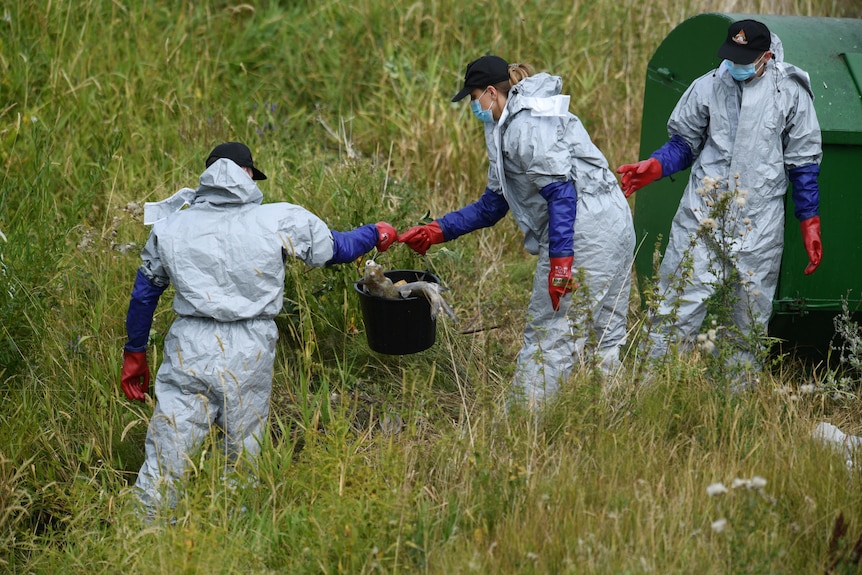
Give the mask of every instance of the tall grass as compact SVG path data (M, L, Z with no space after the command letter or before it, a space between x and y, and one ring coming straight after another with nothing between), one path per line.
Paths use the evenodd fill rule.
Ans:
M707 10L861 17L862 10L849 0L698 2L694 1L428 2L122 2L12 0L0 13L0 393L0 571L15 573L467 573L714 573L815 572L837 561L853 571L850 549L862 530L856 468L808 439L814 421L824 417L859 433L859 401L799 386L811 378L788 362L749 396L728 396L709 383L697 358L671 363L652 388L608 403L589 374L578 374L539 419L502 408L521 334L533 262L523 256L520 233L510 218L421 258L398 246L377 258L388 268L430 268L442 279L462 321L457 325L440 320L436 346L412 356L388 357L369 351L352 285L358 266L309 270L290 262L274 383L272 426L255 476L223 483L221 457L211 437L195 459L179 503L176 525L143 525L134 513L130 488L143 458L143 440L152 406L128 403L118 388L125 312L145 230L139 205L195 183L209 148L225 139L245 140L270 179L261 185L268 200L300 203L340 230L385 218L401 229L476 198L484 186L485 154L480 127L463 104L450 104L468 61L489 51L561 75L576 112L613 165L636 157L645 64L662 38L686 17ZM168 291L157 311L149 357L154 373L172 313ZM766 487L729 489L734 479L766 478ZM837 515L843 514L848 532L829 547ZM709 497L705 488L716 481L729 486L728 494ZM710 526L723 517L728 526L719 533Z

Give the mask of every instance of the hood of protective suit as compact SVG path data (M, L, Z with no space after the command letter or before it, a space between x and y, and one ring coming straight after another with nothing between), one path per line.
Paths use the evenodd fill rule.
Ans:
M507 115L512 117L518 112L528 108L533 116L565 116L568 112L570 96L560 94L562 87L562 79L557 76L552 76L546 73L540 73L522 80L511 89L506 107ZM502 122L506 118L501 118Z
M214 205L241 204L253 203L260 204L264 196L253 179L249 177L242 168L232 161L224 158L216 161L200 175L200 184L195 193L193 204L206 203Z
M784 60L784 56L783 45L779 37L775 33L771 33L771 44L770 49L773 53L773 58L779 62Z

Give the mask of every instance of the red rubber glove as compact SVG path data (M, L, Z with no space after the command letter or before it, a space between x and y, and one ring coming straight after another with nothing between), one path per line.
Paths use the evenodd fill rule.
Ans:
M815 271L821 262L822 258L822 248L820 224L819 214L801 222L800 225L804 246L809 258L809 263L804 272L805 275L809 275Z
M566 294L571 292L576 287L576 283L572 278L572 270L573 256L556 258L550 258L550 270L548 282L548 290L554 311L558 311L561 298Z
M386 222L379 222L375 224L378 231L378 236L379 238L376 247L379 252L385 252L390 247L392 243L396 241L398 236L397 231L393 226Z
M652 182L661 178L663 171L660 162L655 158L651 158L632 164L621 165L617 170L617 173L622 174L621 180L622 188L626 198L638 190Z
M121 379L121 387L127 398L131 400L145 401L150 382L150 373L147 362L146 352L132 352L124 349Z
M411 249L424 256L431 245L439 244L445 242L442 231L437 222L435 221L427 225L417 226L411 228L397 238L399 242L406 243Z

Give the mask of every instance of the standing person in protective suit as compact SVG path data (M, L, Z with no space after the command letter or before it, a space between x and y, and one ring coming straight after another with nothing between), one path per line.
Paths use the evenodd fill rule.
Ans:
M651 182L692 166L691 174L670 230L669 242L660 266L659 293L669 296L656 311L664 319L677 309L677 319L671 327L666 320L659 322L659 329L652 334L651 356L660 357L666 353L671 335L684 345L690 345L706 316L706 301L714 291L709 248L701 242L692 247L693 278L679 295L668 289L702 220L709 211L705 198L696 193L706 178L748 191L738 219L751 227L733 254L740 276L751 280L747 289L737 285L737 304L732 311L735 323L743 335L751 334L752 325L759 325L766 334L783 251L785 210L784 199L789 181L809 263L803 273L812 274L821 262L818 173L821 156L821 136L808 74L783 60L782 42L759 21L743 20L730 24L726 39L717 52L723 64L695 80L679 100L668 122L669 140L646 160L618 168L626 197ZM750 353L741 350L736 359L741 365L752 359Z
M396 238L397 231L387 223L369 224L348 232L331 231L322 220L302 207L286 203L262 204L263 196L255 181L267 178L254 164L249 149L241 143L229 142L216 146L207 159L197 190L185 188L168 200L148 208L162 211L151 217L145 213L145 223L154 223L134 283L126 321L128 340L124 348L121 386L128 399L144 401L150 377L145 350L154 313L161 294L171 282L177 291L172 306L177 315L165 339L163 361L155 379L156 406L146 437L146 459L135 483L148 514L163 506L172 507L176 504L175 484L186 468L186 459L197 449L214 423L223 431L226 456L234 463L241 454L255 460L269 412L277 329L274 319L282 308L286 257L296 257L312 267L350 262L374 248L384 252ZM187 202L188 209L177 211Z
M598 354L601 370L610 375L620 366L619 351L626 338L626 320L630 291L630 272L635 240L630 210L602 152L594 145L580 120L568 111L569 96L561 95L562 79L545 73L533 75L530 65L510 64L496 56L484 56L467 65L463 89L452 98L455 103L470 95L472 112L485 124L485 137L490 165L486 189L478 201L425 225L411 228L397 238L422 255L429 247L497 223L510 209L524 234L524 247L538 258L522 348L518 356L514 383L516 398L523 396L531 406L554 394L571 372L587 341L596 347L585 352ZM571 290L584 289L589 309L584 310L572 305ZM572 278L573 269L582 269L584 285L578 288Z

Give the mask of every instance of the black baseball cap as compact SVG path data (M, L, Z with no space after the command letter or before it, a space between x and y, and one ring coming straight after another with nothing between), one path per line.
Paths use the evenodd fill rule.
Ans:
M209 155L205 163L206 167L210 167L215 161L222 158L229 159L241 167L246 167L251 169L253 174L252 179L257 180L266 180L268 177L255 167L253 161L251 153L247 146L238 142L228 142L216 146Z
M720 58L729 60L737 64L751 64L763 53L771 49L771 35L767 26L757 21L748 19L735 22L729 26L726 39L719 49L717 54Z
M466 69L463 88L452 98L451 102L458 102L466 96L473 90L477 88L482 88L509 80L508 62L498 56L488 55L479 58L471 62Z

